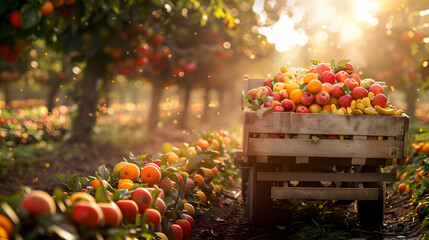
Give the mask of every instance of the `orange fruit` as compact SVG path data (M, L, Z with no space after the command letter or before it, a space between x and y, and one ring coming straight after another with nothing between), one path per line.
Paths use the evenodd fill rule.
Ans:
M327 110L325 111L329 112L331 111L331 105L327 104L328 105L324 105L322 106L323 110Z
M309 92L314 93L312 94L316 94L319 93L322 89L322 84L319 80L315 79L314 79L309 82L307 87Z
M402 174L400 178L401 181L405 181L406 175L407 177L407 172L406 172Z
M423 152L427 154L429 154L429 143L425 143L422 148L422 152Z
M130 190L133 185L135 184L133 183L127 182L123 182L118 184L118 189L125 189Z
M214 174L212 170L207 168L206 168L204 172L204 176L206 177L208 181L212 181L214 177Z
M168 157L167 160L168 164L170 164L175 161L179 159L179 158L176 153L172 152L168 152L164 154L164 155Z
M215 184L214 187L215 192L218 194L220 194L222 191L222 187L219 185Z
M299 89L299 85L296 83L293 82L287 85L287 91L290 97L291 92L294 90Z
M205 193L200 190L199 189L196 193L196 194L201 201L202 203L206 204L207 202L207 198L205 194Z
M184 203L184 209L182 210L186 211L186 214L190 215L192 217L196 216L195 215L195 208L189 203Z
M0 226L0 240L5 240L9 239L9 237L8 233L4 228Z
M185 157L180 157L179 160L179 162L181 162L185 161L185 165L179 168L184 172L185 172L189 163L188 159Z
M202 151L203 150L204 150L208 148L209 146L209 142L207 140L203 139L198 139L195 144L196 145L200 147Z
M148 186L153 186L153 185L158 183L161 179L161 172L159 169L152 165L146 165L142 170L140 176L141 174L141 181L148 184Z
M189 177L189 174L186 172L180 172L182 173L178 173L179 183L180 185L183 180L183 176Z
M121 168L120 173L120 178L125 179L129 179L133 181L135 181L138 179L140 171L139 167L137 165L130 163Z
M212 148L215 150L219 150L220 148L220 144L218 140L216 139L212 139L211 144Z
M216 159L215 157L215 160L220 162L221 165L224 165L224 161L221 157L217 157Z
M124 161L117 163L114 167L112 172L114 177L116 178L117 177L119 172L122 168L123 167L128 164L129 164L128 162Z
M90 186L94 188L92 189L97 189L99 186L100 188L101 182L99 179L94 179L96 180L91 181L89 185ZM108 186L106 181L104 179L102 182L105 188L109 187Z
M208 196L208 200L213 203L217 202L217 196L215 192L213 190L212 193Z
M290 100L291 100L296 104L301 103L301 97L303 93L303 91L302 90L298 88L298 89L293 90L290 94L289 96Z
M2 214L0 214L0 228L3 228L10 237L13 233L13 230L14 226L12 222L9 218Z
M48 1L45 2L40 8L42 15L43 16L47 16L51 14L54 9L54 6L52 2L48 0Z
M305 75L303 79L304 84L305 83L309 83L311 80L315 79L318 79L317 75L313 73L309 73Z
M122 184L123 183L129 183L134 184L134 182L132 180L128 179L119 179L118 181L118 185Z
M403 193L406 191L407 185L405 183L401 183L399 184L397 189L399 193Z
M75 192L77 193L73 193L70 197L69 200L73 205L76 202L81 201L85 201L94 203L96 202L95 198L91 195L87 193L81 192Z
M197 182L198 187L201 189L205 188L204 187L205 182L203 177L199 174L195 174L192 180L195 182Z
M187 156L192 157L196 155L197 153L195 146L192 146L188 148L187 151Z

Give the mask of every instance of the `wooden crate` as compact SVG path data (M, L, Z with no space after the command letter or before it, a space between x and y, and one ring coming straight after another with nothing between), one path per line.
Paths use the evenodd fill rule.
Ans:
M315 199L348 200L380 200L384 203L384 199L380 199L383 194L379 184L372 184L395 180L395 173L379 173L380 166L384 166L393 159L406 159L407 150L409 117L405 115L397 116L351 115L315 114L310 113L306 114L290 112L270 112L260 119L255 112L244 112L242 166L249 178L247 185L247 197L252 216L252 209L256 211L260 202L260 197L253 196L266 192L270 187L270 199ZM243 89L245 94L250 89L262 86L264 79L250 79L245 75ZM335 187L317 186L292 187L290 181L309 182L332 182ZM291 135L293 138L269 138L270 133ZM338 135L347 136L347 139L322 139L328 135ZM369 140L368 135L383 138L379 140Z

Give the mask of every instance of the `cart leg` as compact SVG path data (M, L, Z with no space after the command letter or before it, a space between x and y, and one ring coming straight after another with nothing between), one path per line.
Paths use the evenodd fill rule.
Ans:
M358 212L358 216L360 221L361 227L368 230L379 230L382 225L384 217L385 204L386 198L386 182L371 182L369 183L364 183L364 187L378 188L379 192L378 196L378 200L363 200L357 201ZM361 172L371 172L380 171L380 169L372 169L364 168Z
M242 182L241 181L242 189L242 198L244 203L249 207L249 204L247 202L247 194L249 182L249 168L247 167L241 167L240 170L241 170Z
M255 164L250 168L249 175L249 181L247 192L248 192L247 197L249 204L250 215L250 219L252 224L263 225L267 225L272 223L272 209L271 190L272 182L261 181L257 181L257 172L266 169L268 164Z

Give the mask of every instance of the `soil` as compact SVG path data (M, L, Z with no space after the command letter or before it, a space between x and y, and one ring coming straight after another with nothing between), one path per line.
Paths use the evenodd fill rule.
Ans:
M82 158L69 158L64 163L64 152L54 152L43 162L31 166L35 171L28 171L21 175L12 176L6 181L0 179L0 194L7 194L18 190L20 183L35 189L40 189L50 192L55 188L61 186L49 179L52 174L59 173L68 177L76 172L81 176L93 175L98 166L105 164L108 169L112 169L114 165L132 152L136 155L160 152L163 142L169 142L173 144L192 141L195 136L183 134L181 130L172 128L165 131L152 134L150 140L125 149L118 149L112 146L104 145L95 145L90 148L73 148L68 151L82 151ZM191 239L203 239L207 240L216 239L233 239L237 240L262 239L299 239L299 230L306 225L314 225L312 219L316 217L311 215L301 217L298 221L296 218L286 218L275 224L264 226L252 226L249 221L247 210L241 196L241 191L239 187L224 191L215 205L214 213L207 219L197 218L195 227L192 231ZM369 239L416 239L429 230L421 228L421 219L413 218L408 216L413 207L407 202L408 198L395 193L391 188L388 188L389 198L386 203L384 226L380 231L365 231L360 228L357 216L356 204L352 203L348 205L331 204L328 210L333 213L327 214L324 222L347 234L348 239L352 238ZM23 169L30 166L19 166ZM91 160L87 161L89 155Z

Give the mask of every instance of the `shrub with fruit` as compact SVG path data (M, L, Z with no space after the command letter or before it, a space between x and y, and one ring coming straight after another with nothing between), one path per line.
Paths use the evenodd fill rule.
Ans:
M57 173L51 178L66 188L66 192L57 188L52 196L43 191L27 189L25 193L20 193L10 196L1 196L0 235L5 238L21 238L28 239L44 237L52 237L68 239L76 238L89 239L102 236L114 239L129 237L152 239L186 239L190 237L195 217L208 216L213 212L213 205L224 187L230 187L238 178L238 170L234 166L234 156L236 148L239 147L239 141L224 130L201 133L195 142L181 144L174 146L168 143L163 145L163 153L135 156L131 153L129 158L116 164L110 172L104 165L99 167L93 176L81 177L75 174L67 178Z
M398 116L402 115L403 111L390 104L386 96L382 85L371 79L367 78L362 80L358 75L354 73L354 67L348 62L351 60L342 60L337 63L333 61L329 64L317 61L313 61L313 65L307 68L281 68L279 73L275 73L274 78L267 78L264 82L264 86L249 90L244 99L243 107L247 110L258 111L262 115L268 111L281 112L312 113L346 114L353 115L391 115Z

